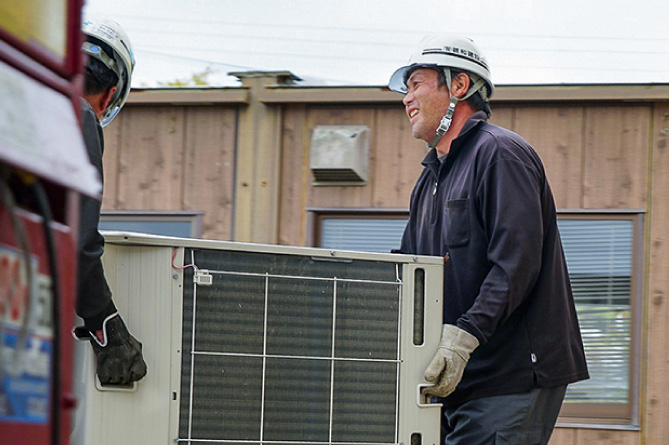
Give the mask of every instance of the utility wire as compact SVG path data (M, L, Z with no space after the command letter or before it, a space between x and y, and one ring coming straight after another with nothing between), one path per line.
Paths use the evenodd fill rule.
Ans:
M115 14L114 17L125 17L145 21L165 21L178 23L195 22L200 26L205 24L247 27L278 28L292 28L326 30L341 32L347 32L356 31L368 33L374 33L383 32L398 36L402 34L423 36L432 32L440 32L436 30L407 31L395 28L388 28L350 27L304 24L285 24L277 23L239 22L207 18L169 17L158 17L154 15L148 16L132 14ZM507 33L475 32L471 30L470 34L482 37L500 37L525 39L529 38L550 39L577 39L636 42L641 41L656 41L669 42L669 38L663 37L656 37L644 38L624 36L555 35ZM409 42L408 46L413 46L416 42Z

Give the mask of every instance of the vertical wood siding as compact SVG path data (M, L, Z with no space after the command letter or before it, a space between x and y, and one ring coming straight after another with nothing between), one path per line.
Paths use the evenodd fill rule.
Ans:
M203 238L226 240L230 238L233 196L232 188L235 162L234 155L235 136L236 132L234 111L230 110L210 108L187 108L186 112L185 153L185 163L182 210L206 210L203 219Z
M549 182L553 191L558 208L583 208L583 167L584 137L583 133L584 123L584 107L566 107L526 107L517 109L515 124L512 128L532 145L544 162Z
M642 400L643 423L642 428L645 444L669 444L669 302L668 298L669 282L669 106L666 102L655 105L652 129L651 150L651 169L649 201L649 215L647 223L646 265L648 273L645 303L647 329L644 333L646 349L642 362L642 375L646 375L644 384L645 396Z
M596 106L586 108L585 135L585 152L583 186L583 208L636 208L641 209L646 207L648 170L648 151L651 108L647 106L623 106L614 107Z
M236 114L234 108L169 106L139 107L128 106L105 131L105 152L104 156L105 182L103 209L114 210L156 210L160 211L203 210L203 237L214 239L231 239L232 195L236 130Z

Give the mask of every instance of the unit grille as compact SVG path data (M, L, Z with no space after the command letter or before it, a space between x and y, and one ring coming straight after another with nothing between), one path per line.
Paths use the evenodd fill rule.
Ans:
M397 444L398 424L399 338L401 281L400 268L394 263L359 260L328 260L304 256L211 250L186 249L186 261L191 259L199 269L207 269L213 276L212 286L195 286L191 268L184 275L181 399L179 426L179 440L186 443L283 444Z

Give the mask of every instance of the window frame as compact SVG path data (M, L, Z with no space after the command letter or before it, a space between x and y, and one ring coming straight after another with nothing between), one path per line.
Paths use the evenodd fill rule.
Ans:
M558 209L558 219L583 220L626 220L632 222L632 249L630 287L630 328L629 377L627 404L614 405L593 403L564 403L558 419L558 426L594 425L624 425L634 428L639 426L642 330L642 307L644 287L643 277L644 265L644 217L646 213L642 210L592 210ZM409 211L405 209L343 208L307 208L309 215L309 239L311 247L321 247L322 238L323 220L332 218L341 219L408 219Z
M309 243L308 247L321 247L322 243L322 231L324 219L408 219L409 213L407 209L390 209L362 208L329 208L330 207L307 208L309 216L308 223L309 228L307 238ZM396 247L399 247L399 241Z
M190 238L201 238L202 234L202 220L204 211L165 211L143 210L102 210L100 217L100 222L144 222L148 223L155 222L186 222L190 223Z

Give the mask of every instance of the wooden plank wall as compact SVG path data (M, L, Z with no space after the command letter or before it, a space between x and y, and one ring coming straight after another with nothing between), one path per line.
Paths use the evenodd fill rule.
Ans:
M412 186L421 168L420 163L426 153L425 144L412 138L403 109L399 107L359 107L353 110L349 107L339 106L330 107L318 106L310 107L300 106L285 110L284 116L284 131L282 139L282 183L280 213L279 239L281 244L309 245L306 209L310 207L363 208L407 208ZM309 167L309 152L311 135L315 127L320 125L367 125L370 129L370 171L368 184L363 186L312 186L312 177Z
M299 105L285 110L282 142L282 181L279 238L281 244L309 245L306 211L308 207L408 208L410 190L421 169L420 162L426 152L424 143L411 138L408 122L401 106L358 107L354 109L341 106L324 107ZM648 146L651 113L649 106L615 105L548 106L526 105L495 106L491 122L513 129L530 142L542 158L559 208L568 209L645 209L647 202L648 157L645 150ZM313 186L308 160L311 133L317 125L366 125L370 127L370 180L366 186Z
M645 304L647 329L644 336L646 349L642 362L646 377L644 397L642 398L643 426L645 444L669 444L669 364L669 303L667 292L669 288L669 130L669 104L667 102L655 104L650 146L651 150L650 160L651 166L649 210L646 252L648 279Z
M202 229L204 238L227 240L231 238L234 165L236 130L236 113L234 107L193 106L126 106L123 111L105 130L105 151L104 155L105 183L103 210L157 210L164 211L187 210L204 210Z

